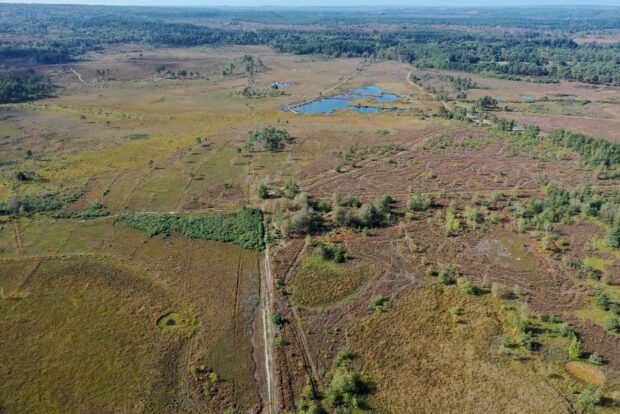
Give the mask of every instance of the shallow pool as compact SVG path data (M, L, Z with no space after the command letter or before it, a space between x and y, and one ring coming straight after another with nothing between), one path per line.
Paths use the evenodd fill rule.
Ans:
M361 88L352 89L350 94L343 94L325 98L321 98L305 104L295 106L295 105L288 106L283 108L285 110L292 110L297 113L320 113L327 114L332 113L338 109L354 110L361 113L376 113L382 110L380 106L364 105L358 105L352 104L352 101L374 97L374 102L381 103L393 102L399 99L397 95L382 92L381 88L374 85L368 85Z

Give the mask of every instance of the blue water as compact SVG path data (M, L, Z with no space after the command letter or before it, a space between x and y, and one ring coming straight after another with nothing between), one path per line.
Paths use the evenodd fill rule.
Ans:
M365 96L375 96L380 95L382 94L382 90L378 87L373 85L368 85L361 88L353 89L352 91L356 94L357 94Z
M351 90L352 94L343 94L319 99L312 102L294 107L285 107L284 109L293 108L298 113L320 113L327 114L332 113L338 109L354 110L361 113L376 113L380 111L380 107L374 106L360 106L351 104L352 101L362 99L369 97L375 97L375 102L380 103L393 102L399 99L398 95L390 94L384 94L379 87L372 85L368 85L364 87Z
M294 85L292 82L284 82L276 81L271 84L272 87L276 86L279 88L283 88L290 87Z
M386 93L376 98L375 101L379 103L386 103L393 102L399 99L399 98L397 95L393 94L388 94Z
M533 96L527 95L520 95L520 97L522 100L529 101L533 101L535 98Z
M504 100L504 96L496 96L495 99L499 102L503 102Z
M337 109L352 109L364 113L375 113L379 111L379 107L363 107L350 105L351 99L334 97L332 98L325 98L317 100L307 104L296 107L295 111L299 113L332 113Z

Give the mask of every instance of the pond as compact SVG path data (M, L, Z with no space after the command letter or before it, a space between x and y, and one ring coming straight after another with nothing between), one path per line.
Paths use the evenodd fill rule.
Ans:
M166 329L174 327L178 324L180 323L181 319L180 315L177 313L171 312L161 316L156 322L157 326L161 329Z
M361 88L352 89L350 94L344 94L318 99L311 102L299 105L291 105L283 107L284 110L292 110L297 113L320 113L327 114L332 113L338 109L354 110L361 113L376 113L383 109L379 106L365 105L354 105L352 101L361 99L374 98L374 102L379 103L385 103L394 102L400 98L394 94L385 93L378 87L374 85L368 85Z
M520 99L524 100L525 101L531 101L535 100L535 97L530 95L520 95Z
M294 86L294 84L293 82L289 82L278 81L271 83L271 87L285 88L289 87Z

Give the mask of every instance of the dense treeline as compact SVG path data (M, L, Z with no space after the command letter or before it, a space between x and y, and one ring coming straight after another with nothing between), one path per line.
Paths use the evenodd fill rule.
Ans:
M553 131L548 135L547 139L551 140L554 144L571 149L578 153L583 161L589 164L597 166L602 165L616 168L620 167L620 144L603 139L590 137L579 133L559 129Z
M158 234L167 234L178 232L189 238L213 240L223 242L231 242L248 249L260 250L264 248L262 218L260 211L252 209L243 209L238 212L197 218L189 218L167 214L160 215L137 213L124 214L123 219L133 228L144 231L150 236L154 236Z
M24 101L41 98L48 96L52 93L53 89L50 79L30 74L23 76L13 77L5 79L0 79L0 103L7 103Z
M397 32L365 33L340 31L313 33L298 33L279 36L271 42L276 51L303 54L324 54L336 57L354 57L367 56L404 61L420 67L488 73L511 78L527 76L581 81L591 83L620 84L620 44L599 45L595 44L579 45L569 38L561 36L552 36L534 33L500 34L478 33L442 29L423 28L411 30L401 30Z
M0 5L0 34L20 36L28 35L31 39L0 43L0 60L22 59L35 63L64 63L90 50L99 50L111 44L134 43L175 47L236 44L249 45L269 45L279 52L351 57L369 56L404 61L420 67L477 72L508 78L535 77L544 80L562 79L605 84L620 84L620 43L602 44L578 44L569 36L572 30L597 30L620 27L620 8L538 8L534 11L523 8L484 9L484 13L473 14L464 9L407 9L363 10L317 9L317 14L295 9L271 11L260 10L180 9L51 6L37 5ZM363 25L370 23L401 24L398 29L391 27L379 30ZM529 30L503 32L477 27L521 27ZM257 29L245 30L238 24L243 21L254 22ZM183 19L202 20L205 24L187 24ZM306 25L322 26L324 30L308 29ZM453 25L452 28L436 28L436 24ZM215 20L219 23L217 29L208 25Z

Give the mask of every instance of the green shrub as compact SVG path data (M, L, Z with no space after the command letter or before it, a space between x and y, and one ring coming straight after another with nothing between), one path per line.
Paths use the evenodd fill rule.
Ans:
M603 291L599 290L597 290L595 294L595 302L597 307L601 309L606 311L609 310L610 304L610 299L608 295L608 294Z
M613 316L605 321L605 328L609 331L618 334L620 334L620 321L617 316Z
M319 241L314 244L314 254L321 258L321 259L331 261L335 263L342 263L347 259L348 255L346 251L341 245L334 243Z
M277 129L274 127L266 127L259 131L253 131L248 134L247 149L252 151L258 148L269 151L277 151L283 149L286 143L292 142L292 138L286 130Z
M570 358L573 359L580 359L584 351L584 349L582 341L574 334L573 334L569 345L568 352Z
M469 280L463 280L459 285L460 290L464 293L467 294L476 296L480 294L481 293L481 289L473 282Z
M257 187L257 196L262 199L267 199L268 197L268 189L266 185L262 183Z
M603 364L603 360L601 356L598 353L594 352L595 353L590 354L588 358L588 362L591 363L595 365L601 365Z
M604 240L606 245L612 248L616 249L620 248L620 226L615 226L609 228L606 235Z
M196 218L189 218L166 214L157 215L141 213L126 213L122 217L132 228L144 231L150 236L161 234L169 234L173 232L178 232L189 238L213 240L223 242L231 242L248 249L262 250L264 248L262 219L260 211L255 209L244 209L233 213Z
M458 324L460 321L460 316L462 315L463 309L459 306L455 306L457 307L453 307L449 310L453 324Z
M504 295L504 290L502 286L500 284L493 282L491 286L491 295L496 298L502 298Z
M600 403L601 399L600 391L596 387L592 385L588 385L579 395L578 400L579 405L587 412L591 412L594 410L594 406Z
M369 304L369 310L373 311L382 312L386 310L386 307L388 300L386 297L381 294L372 297Z
M138 140L147 139L149 138L149 134L141 133L133 133L128 135L127 134L127 139L132 140Z
M82 195L82 193L58 194L60 193L47 193L40 195L31 195L19 198L15 197L0 203L0 214L7 215L13 215L22 214L28 216L37 213L44 213L58 210L67 205L76 202Z
M445 285L450 285L454 283L454 280L447 272L443 271L439 274L439 275L437 279L439 283L441 283Z
M434 196L430 195L424 195L420 193L413 193L409 198L407 202L407 209L411 211L425 211L434 206L435 202Z
M280 313L278 312L274 312L271 317L271 321L276 325L280 326L284 324L284 319Z

